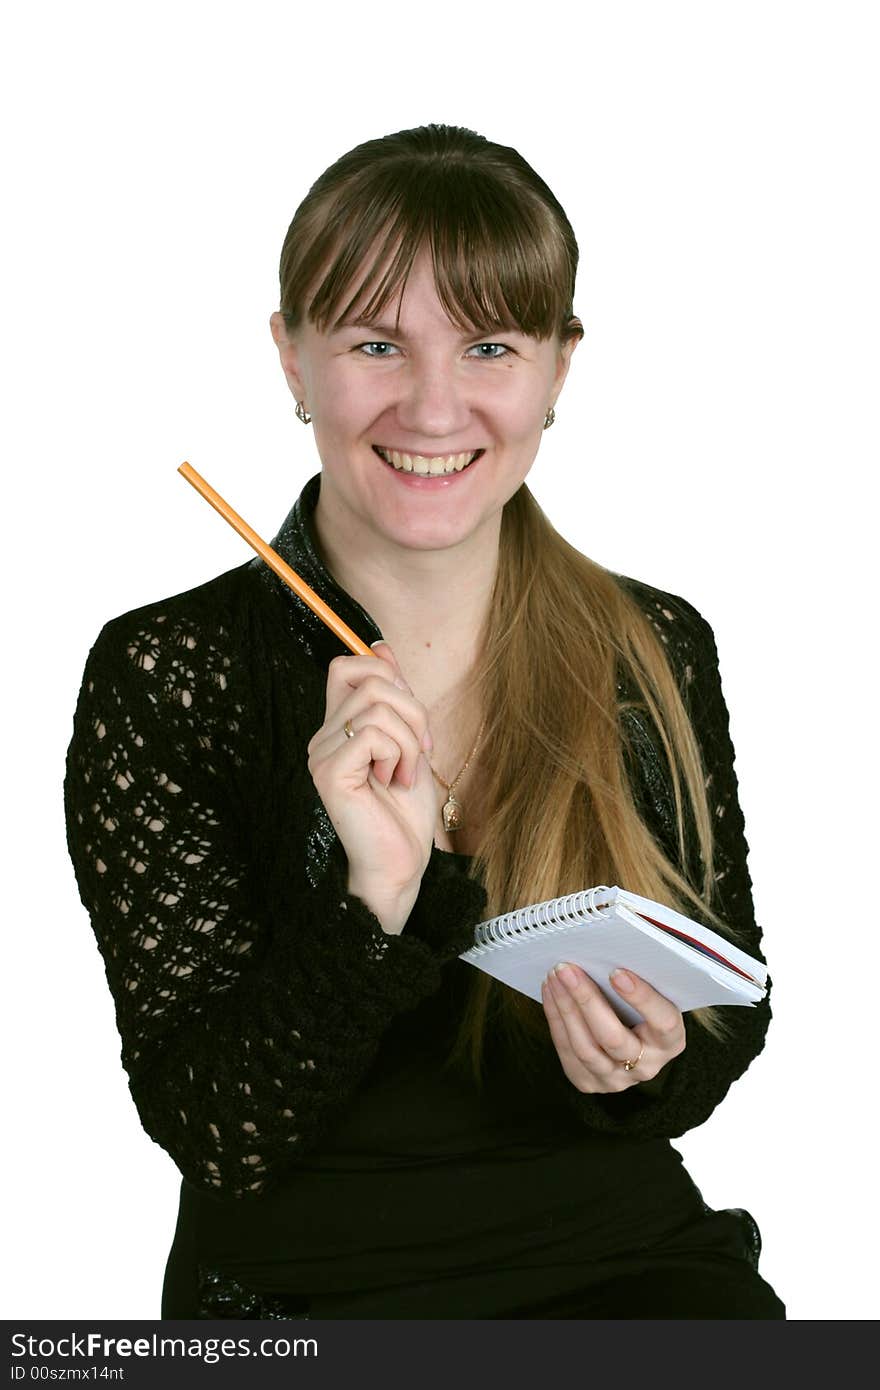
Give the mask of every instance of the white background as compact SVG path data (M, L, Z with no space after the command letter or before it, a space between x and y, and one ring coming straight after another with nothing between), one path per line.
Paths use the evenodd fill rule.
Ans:
M311 181L359 141L432 120L463 125L519 150L553 188L572 220L583 255L575 304L587 331L528 483L553 521L576 546L613 568L688 597L714 625L731 719L758 911L775 986L775 1017L765 1051L711 1119L677 1144L709 1203L749 1208L764 1232L763 1271L796 1319L874 1318L874 1176L869 1128L878 1071L876 920L871 894L876 729L875 610L867 602L877 536L867 494L878 464L877 7L853 3L645 3L436 7L177 4L30 4L4 25L1 83L4 132L4 558L8 665L4 682L6 1083L7 1317L156 1318L179 1186L173 1162L142 1133L121 1068L110 993L66 854L61 797L63 763L85 653L107 618L244 562L251 553L175 473L187 458L264 534L270 536L319 462L283 380L268 329L283 233Z

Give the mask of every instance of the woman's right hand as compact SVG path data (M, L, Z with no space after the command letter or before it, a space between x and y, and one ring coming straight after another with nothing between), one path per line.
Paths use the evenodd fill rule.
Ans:
M394 905L402 902L412 906L431 853L438 808L433 776L424 748L430 745L427 711L408 687L388 643L380 643L375 656L338 656L329 663L324 723L308 743L309 772L347 856L349 865L349 886L376 911L379 904L394 918ZM355 734L349 738L343 730L347 719Z

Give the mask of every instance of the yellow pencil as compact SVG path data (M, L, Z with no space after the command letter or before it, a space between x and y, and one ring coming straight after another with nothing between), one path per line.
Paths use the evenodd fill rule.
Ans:
M179 466L178 471L260 556L264 561L312 610L339 639L355 654L374 655L370 647L362 641L318 595L235 511L187 461Z

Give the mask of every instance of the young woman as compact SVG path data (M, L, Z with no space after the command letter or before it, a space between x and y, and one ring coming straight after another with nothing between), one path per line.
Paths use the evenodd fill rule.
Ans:
M748 1212L709 1210L669 1140L706 1119L763 1045L770 1005L682 1014L621 961L612 983L646 1020L628 1029L582 969L551 972L538 1005L459 960L481 919L605 881L681 907L760 955L728 727L711 630L690 603L595 565L557 534L524 485L583 329L572 308L578 251L570 224L552 192L517 153L458 127L428 126L362 144L319 177L295 215L282 249L280 306L270 324L300 421L313 427L323 469L304 487L273 545L376 652L354 657L259 560L107 623L88 657L67 764L69 847L113 990L131 1090L145 1129L173 1158L183 1176L178 1224L165 1276L162 1317L461 1318L784 1318L784 1307L757 1271L760 1235Z

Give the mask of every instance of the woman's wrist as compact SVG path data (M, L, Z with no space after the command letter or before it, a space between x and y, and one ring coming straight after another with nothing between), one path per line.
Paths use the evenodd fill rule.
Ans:
M391 935L400 935L408 920L419 894L420 882L416 883L403 892L395 894L378 885L359 880L353 875L349 875L347 891L350 895L355 896L376 916L384 932Z

